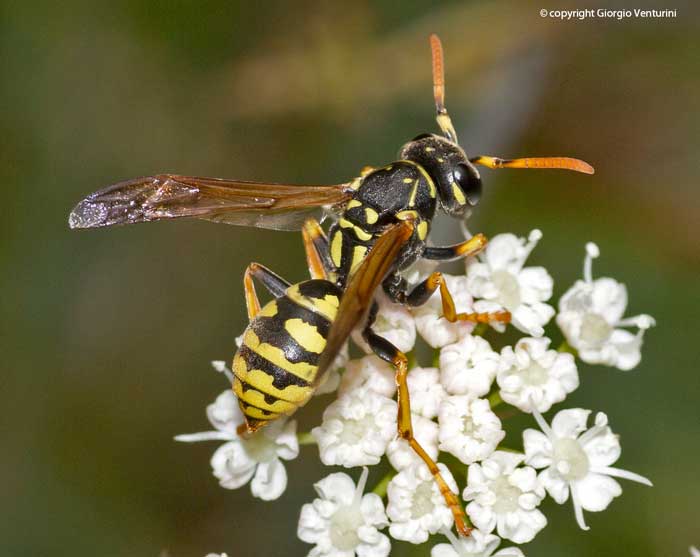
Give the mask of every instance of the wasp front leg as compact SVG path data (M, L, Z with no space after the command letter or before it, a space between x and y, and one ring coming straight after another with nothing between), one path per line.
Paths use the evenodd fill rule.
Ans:
M407 357L388 341L374 332L371 327L377 312L376 303L370 312L369 323L363 331L363 337L377 356L393 365L396 371L395 378L398 391L398 404L397 427L398 435L407 442L420 459L427 465L448 507L452 512L458 532L464 536L470 535L471 529L467 524L467 518L456 494L452 491L443 477L436 463L414 437L411 414L409 392L407 382L408 366Z

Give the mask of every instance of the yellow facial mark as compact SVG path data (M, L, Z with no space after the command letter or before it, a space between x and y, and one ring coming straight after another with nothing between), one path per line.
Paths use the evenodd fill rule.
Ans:
M420 240L424 240L427 236L428 230L428 224L426 221L422 221L417 225L417 230L418 236Z
M257 315L257 317L271 317L277 314L278 309L277 306L276 301L273 300L264 306L261 311Z
M367 246L358 245L354 247L353 253L353 257L351 267L351 273L355 271L358 265L362 262L366 255L368 250Z
M243 343L247 346L254 352L275 365L283 369L290 374L312 383L315 378L318 368L315 366L306 362L293 363L286 359L284 352L279 348L266 343L261 343L259 339L253 330L249 328L244 334Z
M359 207L363 205L362 204L359 200L353 199L347 204L346 209L347 210L351 209L355 207Z
M378 218L378 214L374 209L367 207L364 209L365 213L365 218L367 223L369 224L373 224L377 222Z
M340 267L342 258L342 247L343 243L342 234L340 231L336 231L333 236L331 242L330 250L331 258L333 262L336 267Z
M451 182L451 183L453 194L456 200L462 205L466 204L466 199L462 191L459 187L455 182Z
M320 334L315 326L309 324L298 318L293 318L285 321L284 325L285 329L296 342L306 350L313 353L320 354L326 346L326 339Z
M371 239L372 235L363 230L346 219L340 218L339 223L340 227L344 228L353 229L354 232L357 238L362 241L367 241Z

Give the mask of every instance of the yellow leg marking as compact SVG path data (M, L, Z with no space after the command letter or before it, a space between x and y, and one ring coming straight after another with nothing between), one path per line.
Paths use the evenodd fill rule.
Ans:
M502 159L497 157L483 156L479 156L471 160L471 162L485 166L492 169L507 168L526 168L549 169L564 169L589 174L594 174L595 170L591 165L584 161L578 159L567 157L537 157L513 159Z
M434 272L428 277L426 285L428 290L433 291L439 287L441 297L443 313L444 317L450 322L465 321L477 323L489 323L493 322L510 323L511 319L511 314L507 311L487 312L479 313L475 312L469 313L457 313L453 299L442 274L439 272Z
M252 274L260 267L255 262L248 265L244 274L244 290L248 316L248 319L251 320L260 312L260 304L256 293L254 284L252 278Z
M336 230L331 240L330 250L331 258L333 262L336 267L340 267L342 258L342 246L343 244L342 233L340 230Z
M465 257L473 256L482 251L486 246L488 242L487 238L483 234L479 233L468 240L459 245L455 250L457 255Z
M327 278L326 272L323 266L321 258L314 243L318 238L324 237L323 231L317 221L313 219L309 219L304 224L302 230L303 241L304 245L308 269L312 279L323 279Z
M398 388L398 415L397 420L398 434L407 441L415 453L425 462L434 478L444 499L454 518L456 527L459 533L465 536L469 535L472 529L467 526L466 516L457 497L452 491L442 476L437 465L413 436L410 406L410 398L406 379L408 371L407 357L399 351L392 362L396 368L396 384Z

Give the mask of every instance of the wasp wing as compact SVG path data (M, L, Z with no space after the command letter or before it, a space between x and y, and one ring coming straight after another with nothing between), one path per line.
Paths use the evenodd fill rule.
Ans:
M317 186L289 185L162 174L155 176L140 178L115 184L88 196L75 207L69 217L70 228L93 228L179 218L195 218L230 224L285 230L298 230L309 216L319 215L336 205L343 204L350 200L351 192L348 184Z
M347 287L343 293L336 318L331 327L328 336L326 346L319 360L319 369L317 377L322 378L326 370L333 362L352 331L360 322L373 302L375 291L395 264L398 253L403 248L413 232L414 226L409 222L403 221L388 228L377 240L369 253L364 259L350 279Z

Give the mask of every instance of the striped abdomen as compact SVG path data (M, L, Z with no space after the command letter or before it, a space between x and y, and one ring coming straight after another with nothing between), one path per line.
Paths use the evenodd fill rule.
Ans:
M250 323L243 336L243 343L234 358L232 367L235 375L233 389L237 396L249 430L254 431L266 423L284 415L290 415L311 397L321 378L317 376L319 358L326 345L326 340L330 326L336 315L341 291L335 284L324 280L311 280L290 286L284 295L266 304Z

